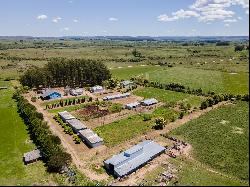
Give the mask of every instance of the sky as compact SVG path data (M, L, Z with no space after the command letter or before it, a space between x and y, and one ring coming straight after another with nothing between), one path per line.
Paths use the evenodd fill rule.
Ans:
M116 36L206 36L236 36L249 35L249 0L0 0L0 36L48 36L52 37L57 36Z

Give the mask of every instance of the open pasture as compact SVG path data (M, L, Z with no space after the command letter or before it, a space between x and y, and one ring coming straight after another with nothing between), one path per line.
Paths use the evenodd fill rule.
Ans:
M235 104L230 104L214 110L201 117L186 124L172 131L171 134L179 137L184 139L193 146L194 150L194 155L196 159L214 168L233 176L237 176L239 178L243 180L249 180L249 120L248 116L249 112L248 103L244 102L238 102Z

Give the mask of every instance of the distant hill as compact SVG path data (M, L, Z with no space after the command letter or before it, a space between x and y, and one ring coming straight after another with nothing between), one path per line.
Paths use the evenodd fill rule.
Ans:
M192 42L197 41L208 42L229 41L249 41L249 36L160 36L156 37L146 36L135 36L137 37L131 36L72 36L52 37L42 37L22 36L0 36L0 40L110 40L131 41L160 41L181 42Z

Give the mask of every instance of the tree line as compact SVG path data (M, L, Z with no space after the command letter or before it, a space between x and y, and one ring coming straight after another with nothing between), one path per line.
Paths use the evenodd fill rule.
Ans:
M111 78L111 73L103 63L99 61L80 59L53 58L42 68L32 68L27 71L21 76L20 81L22 85L31 87L38 87L41 85L45 87L55 87L68 86L66 85L73 86L77 86L82 87L87 85L90 86L102 84L102 82L110 78Z
M41 151L43 156L43 160L45 161L47 167L50 172L60 172L62 168L62 167L67 166L70 164L72 159L70 154L64 151L64 150L61 145L61 141L59 137L52 134L47 124L44 120L43 115L42 113L37 112L36 107L31 104L21 95L24 91L23 89L17 89L15 93L14 92L13 97L17 102L18 111L20 115L23 119L29 130L31 138L36 145Z

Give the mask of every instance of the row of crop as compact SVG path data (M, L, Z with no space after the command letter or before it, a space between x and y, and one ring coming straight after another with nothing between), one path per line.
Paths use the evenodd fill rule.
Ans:
M73 138L76 144L78 144L82 141L81 140L78 136L77 134L74 134L73 129L66 123L64 123L62 119L57 115L56 115L52 118L56 119L54 120L59 123L59 125L63 127L65 133L71 135L73 135Z
M84 96L83 98L77 98L79 99L74 98L74 99L61 100L57 102L55 102L51 104L47 104L45 107L45 109L52 109L60 107L69 106L81 104L87 102L92 102L93 98L91 97L90 96L87 100Z
M71 162L71 155L64 151L64 150L61 145L61 141L59 137L52 134L47 124L44 120L43 115L42 113L37 112L36 107L31 104L22 96L23 90L19 89L17 89L13 95L13 97L17 102L18 111L25 122L27 126L30 133L31 138L36 145L41 151L43 156L43 159L47 166L49 171L54 172L60 172L61 170L64 166L68 166Z
M220 95L215 95L212 97L210 97L201 103L200 109L207 109L205 108L210 107L219 103L219 102L231 100L236 100L247 101L248 103L249 99L249 95L248 94L241 96L243 95L235 95L237 96L230 94L222 94Z

